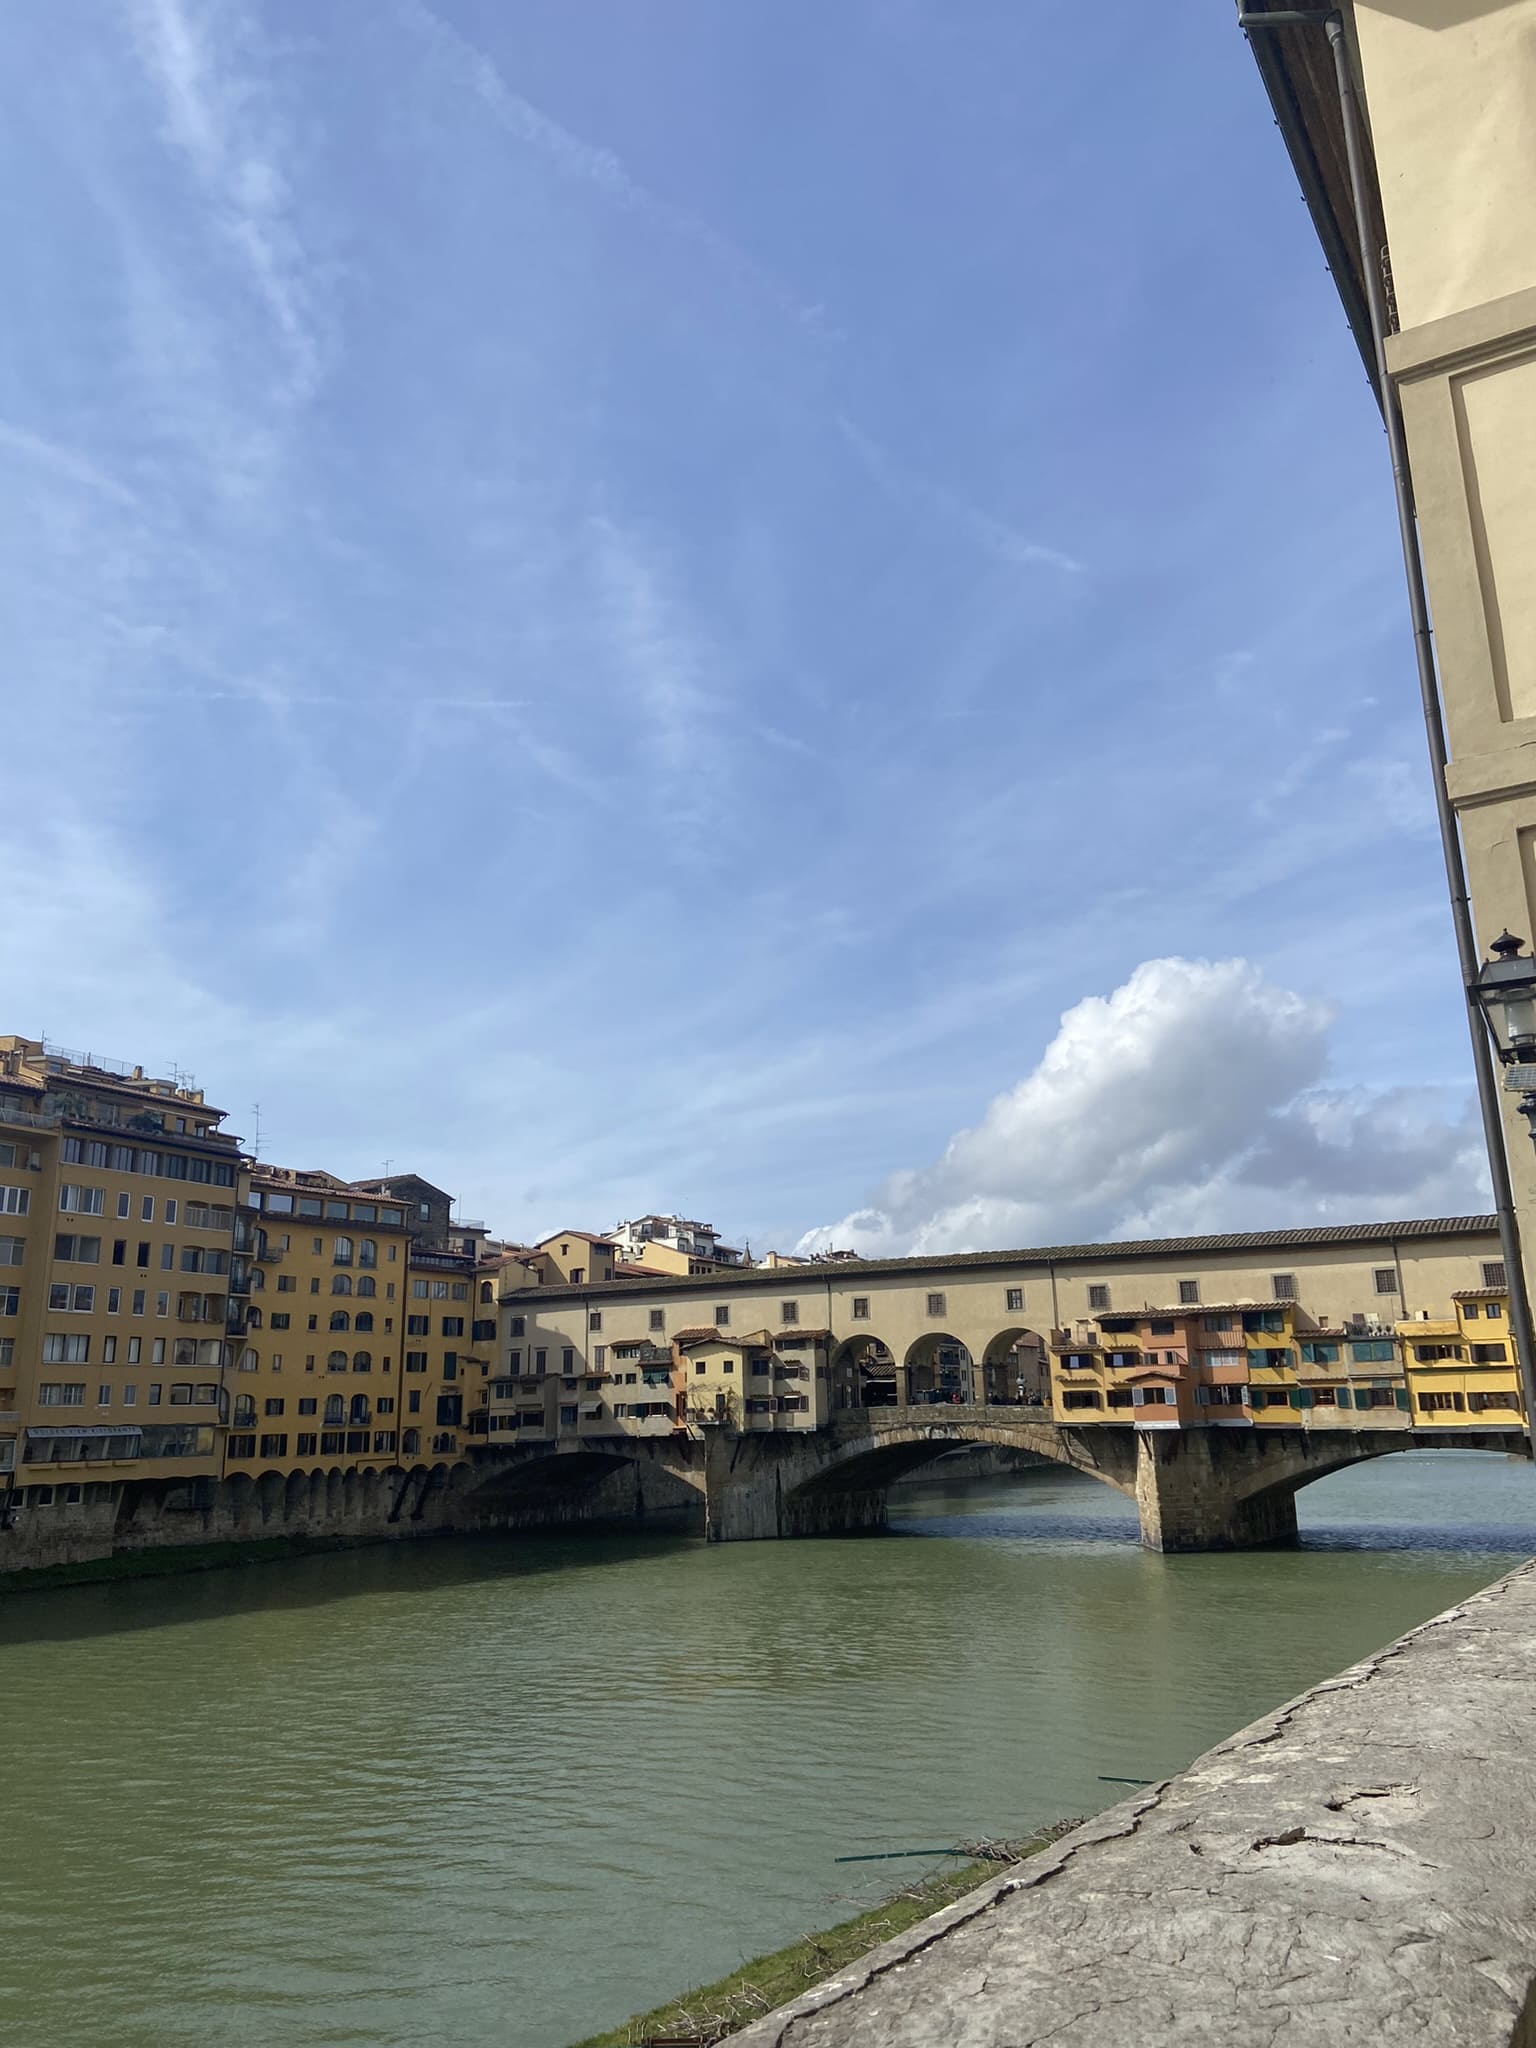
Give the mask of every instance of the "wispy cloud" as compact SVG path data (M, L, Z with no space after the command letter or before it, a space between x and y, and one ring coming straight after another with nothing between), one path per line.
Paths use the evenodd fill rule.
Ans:
M4 421L0 421L0 449L48 472L51 476L100 495L125 508L138 509L142 502L137 493L79 451Z
M881 491L905 509L956 530L995 560L1013 567L1049 568L1071 576L1083 573L1085 565L1069 553L1036 540L912 470L844 414L836 422L840 436Z
M779 278L693 212L661 197L636 178L614 152L590 143L548 115L512 87L491 57L421 0L396 0L397 14L425 40L438 63L484 106L504 132L545 160L560 177L583 186L657 230L697 249L721 276L821 339L839 338L823 307L800 300Z
M248 60L256 37L252 22L229 0L211 0L194 11L182 0L131 0L131 18L141 59L161 98L165 134L197 179L216 230L238 258L279 339L290 370L292 398L305 399L321 380L328 358L315 270L303 247L295 222L285 162L291 160L295 140L273 105L270 65Z

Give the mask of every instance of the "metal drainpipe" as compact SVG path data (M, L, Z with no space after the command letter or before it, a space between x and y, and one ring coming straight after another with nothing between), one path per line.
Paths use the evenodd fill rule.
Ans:
M1240 13L1245 30L1309 23L1324 26L1333 56L1365 294L1391 466L1425 730L1431 763L1435 802L1499 1234L1509 1293L1510 1327L1525 1403L1527 1432L1536 1458L1536 1370L1533 1366L1531 1316L1489 1032L1473 990L1480 969L1458 825L1446 782L1448 754L1407 449L1401 414L1386 360L1386 324L1380 275L1371 258L1362 123L1341 12Z

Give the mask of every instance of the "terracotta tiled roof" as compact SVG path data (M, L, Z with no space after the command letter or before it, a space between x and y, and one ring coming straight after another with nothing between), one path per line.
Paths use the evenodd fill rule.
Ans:
M802 1288L817 1285L824 1276L842 1281L863 1277L918 1277L933 1273L1025 1267L1046 1268L1057 1262L1130 1263L1145 1258L1168 1258L1251 1251L1266 1254L1297 1249L1384 1245L1467 1236L1496 1237L1497 1218L1484 1214L1445 1218L1314 1226L1279 1230L1162 1239L1113 1241L885 1259L853 1260L793 1269L727 1269L700 1276L648 1274L601 1283L564 1284L539 1290L545 1296L598 1294L684 1288L722 1291L775 1290L791 1284Z

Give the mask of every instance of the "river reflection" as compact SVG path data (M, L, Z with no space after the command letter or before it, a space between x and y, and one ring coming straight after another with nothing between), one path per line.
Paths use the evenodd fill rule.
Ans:
M1154 1558L1140 1551L1129 1503L1092 1481L1063 1473L901 1492L891 1538L714 1547L678 1534L442 1542L0 1601L0 1658L9 1729L0 1770L10 1849L0 1890L0 2040L34 2048L448 2043L474 2048L556 2048L836 1916L922 1863L836 1865L838 1855L932 1846L1100 1808L1128 1789L1110 1779L1161 1777L1262 1711L1477 1588L1536 1548L1536 1474L1512 1460L1444 1452L1381 1461L1303 1491L1301 1547L1236 1557Z

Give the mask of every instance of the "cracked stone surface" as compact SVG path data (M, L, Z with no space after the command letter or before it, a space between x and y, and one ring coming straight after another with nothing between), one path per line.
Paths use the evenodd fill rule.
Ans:
M1291 2048L1412 2042L1416 2048L1536 2048L1536 1571L1536 1561L1242 1731L1165 1784L1147 1789L867 1957L842 1975L732 2037L728 2048L1154 2048Z

